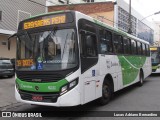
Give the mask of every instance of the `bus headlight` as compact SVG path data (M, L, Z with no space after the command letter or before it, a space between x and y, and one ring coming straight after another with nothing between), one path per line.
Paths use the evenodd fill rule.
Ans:
M68 83L64 86L61 88L61 90L60 95L61 95L67 92L73 88L78 84L78 78L76 78L76 79Z

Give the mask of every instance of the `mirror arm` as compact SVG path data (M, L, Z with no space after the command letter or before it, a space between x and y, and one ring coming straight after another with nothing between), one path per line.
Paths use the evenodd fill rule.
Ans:
M13 37L17 36L17 33L16 33L12 35L8 38L8 50L10 50L10 39Z

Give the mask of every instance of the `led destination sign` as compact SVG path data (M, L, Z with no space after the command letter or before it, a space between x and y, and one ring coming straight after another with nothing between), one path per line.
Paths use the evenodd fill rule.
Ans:
M28 67L33 65L33 59L25 59L23 60L17 60L17 66L24 67Z
M64 15L61 15L57 16L49 16L48 18L46 17L43 19L44 18L36 20L35 19L31 21L24 22L23 27L23 29L29 29L39 27L50 25L57 24L61 24L66 23L66 16Z
M156 51L158 49L156 48L150 48L151 51Z

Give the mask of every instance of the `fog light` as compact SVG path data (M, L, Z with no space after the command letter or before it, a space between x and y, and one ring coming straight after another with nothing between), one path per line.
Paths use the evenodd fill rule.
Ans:
M61 88L61 94L60 92L61 95L67 92L73 88L78 84L78 78L74 80L67 84Z
M61 93L67 92L67 90L68 86L66 85L67 86L63 86L61 90Z

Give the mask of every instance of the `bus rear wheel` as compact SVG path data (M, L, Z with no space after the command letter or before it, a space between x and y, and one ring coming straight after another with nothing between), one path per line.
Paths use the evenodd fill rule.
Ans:
M98 99L98 103L101 105L103 105L107 104L110 100L112 96L113 93L111 81L110 83L109 80L105 80L103 83L102 88L102 97Z

